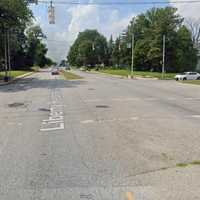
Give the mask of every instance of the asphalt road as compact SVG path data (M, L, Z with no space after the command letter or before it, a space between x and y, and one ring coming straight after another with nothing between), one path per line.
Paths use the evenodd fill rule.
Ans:
M76 200L80 199L93 200L120 200L124 199L133 200L189 200L200 199L200 165L190 165L183 167L177 167L178 163L188 163L200 160L200 87L178 83L174 81L142 80L134 80L122 79L89 73L78 72L84 79L72 81L66 81L58 76L51 76L50 72L43 71L10 85L0 87L0 200Z

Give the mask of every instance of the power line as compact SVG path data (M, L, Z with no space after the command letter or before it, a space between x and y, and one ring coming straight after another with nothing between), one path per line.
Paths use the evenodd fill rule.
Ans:
M73 1L69 2L65 1L54 1L53 4L71 5L144 5L161 4L191 4L200 3L200 0L185 0L181 1L176 0L168 2L166 1L149 1L151 2L144 1L140 1L124 2L123 1L119 2L81 2ZM50 4L51 1L47 0L40 0L37 2L41 3Z

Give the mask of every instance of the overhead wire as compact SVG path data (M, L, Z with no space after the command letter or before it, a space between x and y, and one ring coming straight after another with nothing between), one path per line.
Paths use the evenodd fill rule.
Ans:
M48 4L52 2L53 2L53 4L71 5L112 5L143 5L160 4L189 4L200 3L200 0L182 0L167 1L128 1L110 2L89 2L71 1L60 1L42 0L37 1L40 3L44 3Z

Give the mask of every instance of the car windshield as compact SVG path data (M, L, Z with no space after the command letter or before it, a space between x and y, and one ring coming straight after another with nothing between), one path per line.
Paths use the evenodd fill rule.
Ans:
M200 75L197 73L200 69L200 0L0 0L0 200L186 200L200 200Z

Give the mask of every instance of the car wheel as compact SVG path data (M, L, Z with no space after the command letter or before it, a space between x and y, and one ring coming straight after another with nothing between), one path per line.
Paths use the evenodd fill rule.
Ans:
M197 80L200 80L200 77L198 77Z
M177 78L174 80L178 81L180 79Z
M187 79L188 78L183 78L183 81L186 81Z

